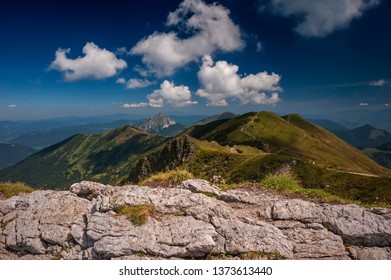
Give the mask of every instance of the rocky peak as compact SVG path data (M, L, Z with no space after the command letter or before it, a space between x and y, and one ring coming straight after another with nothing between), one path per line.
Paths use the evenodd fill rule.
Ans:
M175 120L163 113L157 113L159 114L155 115L148 119L138 124L137 127L142 130L149 133L156 133L177 123Z
M367 209L354 205L337 205L316 203L298 199L291 199L269 191L251 188L223 191L204 180L186 180L177 186L168 188L154 188L142 186L126 186L118 187L85 181L72 185L69 191L36 191L30 194L17 196L0 202L0 259L167 259L198 258L215 259L221 256L233 259L263 258L276 259L391 259L391 211L387 209ZM143 224L137 224L126 215L117 211L124 206L134 209L152 209Z

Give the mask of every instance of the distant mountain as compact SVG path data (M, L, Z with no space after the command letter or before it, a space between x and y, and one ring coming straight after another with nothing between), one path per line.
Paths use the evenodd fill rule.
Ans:
M352 138L346 140L350 140L346 142L353 142L351 143L357 142L353 145L359 147L361 147L359 146L369 148L376 147L388 142L391 142L391 133L385 130L376 128L372 126L368 125L364 125L350 130L350 136L351 134Z
M194 123L192 124L195 125L204 125L211 122L218 120L232 119L233 118L237 117L238 115L234 113L230 112L222 112L224 113L217 114L201 120Z
M86 179L110 183L121 180L127 176L130 169L144 153L155 148L165 141L164 137L156 135L152 135L130 126L124 126L96 135L76 135L57 144L49 147L29 157L23 161L15 165L0 170L0 181L23 181L34 187L45 188L61 188L66 187L75 182Z
M330 131L347 131L350 130L346 127L336 122L330 120L324 119L308 119L308 121L319 126L324 128Z
M66 127L57 127L28 132L23 134L18 134L8 135L5 140L0 137L0 141L16 143L32 147L35 149L40 150L49 146L53 145L66 139L76 134L96 134L124 125L129 124L129 120L120 120L107 123L91 123L83 125L74 126Z
M121 124L116 124L117 126L122 125L128 123L136 123L146 117L142 116L138 116L123 114L118 114L116 115L86 116L75 116L69 117L55 118L43 120L32 120L10 121L0 121L0 142L11 142L13 138L20 135L25 134L32 132L43 132L51 130L59 130L63 128L67 128L81 126L96 124L101 124L114 123L118 121L125 120L128 122ZM65 138L61 139L64 140Z
M136 125L136 127L143 131L153 134L157 134L165 136L174 135L179 132L185 128L185 126L176 122L175 120L163 113L158 113L160 114L155 115L148 119Z
M22 145L15 143L10 143L6 144L0 143L0 168L3 168L15 163L16 163L24 159L32 154L36 152L36 150L30 147Z
M391 141L391 133L385 130L376 128L372 126L368 125L364 125L353 129L349 129L346 127L336 122L324 119L320 120L316 119L309 119L309 121L332 132L337 136L351 145L361 149L368 148L375 148L381 145Z

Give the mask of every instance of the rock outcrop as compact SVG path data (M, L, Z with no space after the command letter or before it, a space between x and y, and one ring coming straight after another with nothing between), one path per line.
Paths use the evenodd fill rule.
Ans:
M340 205L320 204L298 199L291 199L263 190L252 188L245 188L230 190L225 192L203 180L188 180L173 188L154 188L142 186L130 186L118 187L85 181L72 185L69 191L36 191L30 194L17 196L7 200L0 201L0 259L141 259L216 258L220 256L236 259L243 258L251 252L266 258L311 259L391 259L391 211L387 209L367 209L354 205ZM143 224L135 224L124 215L119 215L117 210L124 205L150 205L154 210Z

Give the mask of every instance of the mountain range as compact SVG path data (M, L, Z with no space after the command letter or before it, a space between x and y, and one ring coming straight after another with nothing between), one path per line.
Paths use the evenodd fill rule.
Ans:
M388 189L391 182L391 171L378 165L358 150L340 139L328 131L305 120L298 115L294 114L281 117L271 112L256 112L242 115L229 119L220 119L201 125L190 126L174 137L166 137L147 133L137 128L127 125L95 135L85 135L79 134L47 148L10 167L0 170L0 181L23 181L34 187L50 189L63 188L82 180L92 180L110 184L123 184L136 183L155 173L179 168L188 170L198 177L208 179L216 175L221 176L227 183L258 182L269 173L292 172L300 180L305 187L323 189L343 196L366 195L370 201L375 195L390 196ZM352 195L352 188L357 190Z

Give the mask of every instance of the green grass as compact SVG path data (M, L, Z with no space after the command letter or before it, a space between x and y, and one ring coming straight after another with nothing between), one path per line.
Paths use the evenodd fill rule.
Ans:
M289 173L285 173L287 174L270 174L268 175L260 182L261 186L270 189L278 191L298 191L300 188L298 181Z
M135 225L140 226L146 223L148 219L148 217L152 215L155 211L155 210L153 205L149 205L143 204L145 205L121 205L115 212L119 215L123 215Z
M23 183L19 182L14 183L8 182L0 182L0 196L4 197L6 199L10 198L17 195L21 193L30 193L34 190L32 188Z
M265 177L260 183L261 187L273 190L285 194L296 194L301 195L305 197L312 198L319 200L323 202L331 202L348 203L353 201L349 200L333 194L327 192L321 189L307 188L302 187L301 183L290 173L284 174L270 174Z
M152 175L139 183L141 185L143 185L153 181L167 181L171 183L176 184L180 183L185 180L194 178L193 174L188 171L184 169L177 169L165 172L160 172L156 174Z

